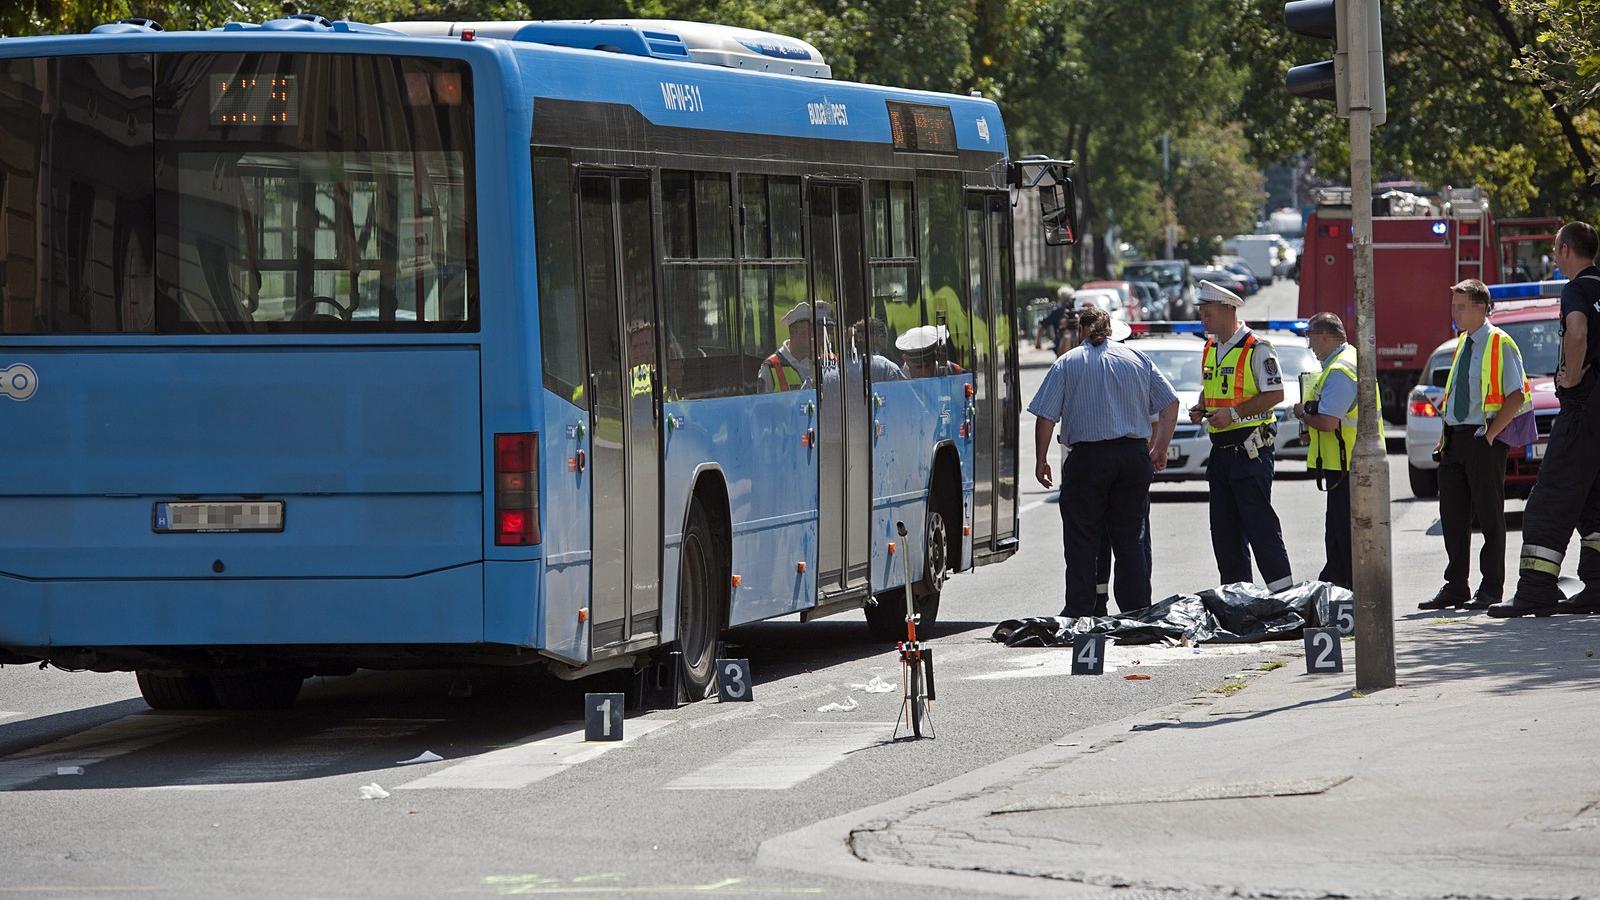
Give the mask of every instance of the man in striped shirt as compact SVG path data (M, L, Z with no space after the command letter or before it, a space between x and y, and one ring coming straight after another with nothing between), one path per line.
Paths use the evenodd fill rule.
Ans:
M1049 450L1057 422L1061 425L1059 441L1071 449L1062 471L1061 505L1067 589L1064 616L1090 616L1095 610L1096 559L1102 534L1110 534L1115 565L1115 595L1122 612L1150 606L1150 572L1140 545L1140 531L1148 509L1150 486L1154 472L1164 468L1178 412L1178 399L1170 383L1145 355L1111 339L1112 324L1108 312L1089 306L1079 311L1082 343L1056 360L1027 409L1036 416L1036 479L1047 489L1053 485Z

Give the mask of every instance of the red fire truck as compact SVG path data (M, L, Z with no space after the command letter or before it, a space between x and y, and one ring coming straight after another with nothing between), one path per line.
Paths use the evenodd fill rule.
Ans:
M1496 226L1481 188L1447 189L1433 198L1402 190L1387 190L1373 199L1373 253L1378 376L1385 415L1392 421L1403 422L1406 398L1419 379L1428 354L1452 334L1448 287L1461 279L1477 277L1489 285L1502 281ZM1315 209L1307 218L1300 266L1299 313L1303 318L1325 311L1337 312L1353 332L1356 324L1351 235L1351 189L1326 187L1314 193Z

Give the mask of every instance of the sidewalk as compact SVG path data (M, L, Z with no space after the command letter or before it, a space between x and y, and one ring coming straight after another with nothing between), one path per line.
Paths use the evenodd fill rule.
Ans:
M898 868L904 881L935 873L975 890L1008 894L1103 895L1109 888L1165 889L1208 895L1448 897L1600 897L1600 633L1600 616L1496 621L1481 615L1412 613L1397 621L1400 688L1355 697L1352 643L1345 642L1346 673L1307 676L1297 645L1285 646L1284 667L1251 678L1233 695L1194 701L1143 719L1083 732L942 786L857 814L852 827L821 822L809 836L814 848L829 828L861 864L851 875L875 879Z

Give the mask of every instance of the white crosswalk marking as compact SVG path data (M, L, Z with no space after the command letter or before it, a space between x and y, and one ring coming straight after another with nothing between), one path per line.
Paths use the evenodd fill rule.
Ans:
M171 739L181 732L219 719L207 716L141 713L124 717L0 759L0 790L10 789L46 776L54 776L58 767L78 766L85 767Z
M398 789L518 789L560 773L670 724L672 720L640 720L626 721L623 741L587 743L582 728L571 730L569 725L537 733L516 745L488 752L400 785Z
M376 742L400 738L445 720L428 719L368 718L319 730L303 737L227 759L188 774L158 788L186 790L223 790L257 786L308 777L357 751L369 748Z
M789 728L782 734L758 740L729 754L721 759L668 783L665 787L670 790L783 790L822 772L844 760L849 753L888 739L892 733L895 723L873 722L796 722L803 734Z

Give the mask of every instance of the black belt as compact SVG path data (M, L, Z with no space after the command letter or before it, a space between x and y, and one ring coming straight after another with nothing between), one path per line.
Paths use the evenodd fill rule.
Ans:
M1475 431L1486 426L1479 424L1463 424L1461 425L1447 425L1448 429L1453 432L1468 431Z

